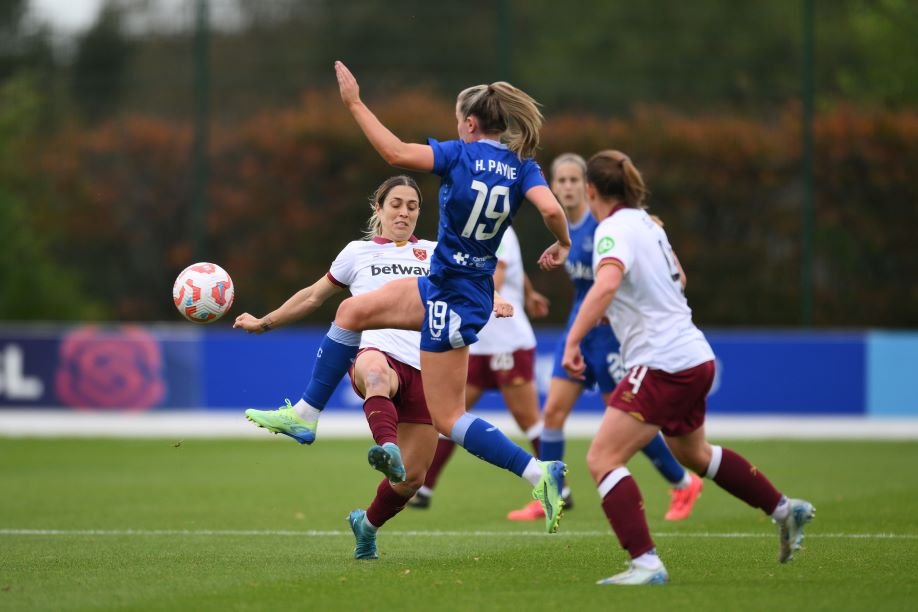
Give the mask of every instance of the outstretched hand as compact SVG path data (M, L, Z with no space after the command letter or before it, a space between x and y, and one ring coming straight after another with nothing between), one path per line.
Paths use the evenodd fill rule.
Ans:
M257 318L246 312L237 316L233 326L234 329L242 329L250 333L260 334L266 331L261 318Z
M334 65L341 98L345 105L349 106L356 103L360 102L359 90L359 86L356 79L348 68L340 61L336 61Z
M538 260L538 264L542 270L551 270L563 264L567 258L570 246L562 246L559 242L555 242L545 250Z
M536 319L545 317L549 314L550 303L549 299L544 295L533 289L526 293L525 298L525 308L530 317Z
M512 304L505 300L503 297L496 293L494 298L493 311L497 318L504 318L513 316L514 312L514 308Z
M586 364L581 351L579 344L571 346L565 345L561 364L568 375L577 380L585 380Z

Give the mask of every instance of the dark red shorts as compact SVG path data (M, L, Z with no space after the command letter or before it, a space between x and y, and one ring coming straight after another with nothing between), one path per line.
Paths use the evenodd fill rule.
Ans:
M388 354L373 347L367 347L358 352L358 356L365 351L378 351L384 355L389 365L395 372L398 378L398 391L393 399L398 415L398 422L426 424L433 424L426 402L420 371L395 359ZM360 397L364 397L357 388L354 378L354 365L349 370L349 375L354 392Z
M680 436L693 432L705 423L706 399L714 379L715 366L713 360L686 370L672 374L639 366L630 369L611 394L609 401L609 406L625 412L644 422L659 426L663 433L670 436Z
M490 355L470 355L469 359L467 384L484 389L498 389L505 386L513 386L531 382L534 378L536 348L518 350L512 353L502 353Z

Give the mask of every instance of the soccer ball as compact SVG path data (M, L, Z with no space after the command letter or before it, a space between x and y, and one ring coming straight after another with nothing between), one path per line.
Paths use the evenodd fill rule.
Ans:
M187 320L197 323L210 323L219 319L230 309L234 298L234 288L231 278L224 269L214 263L200 262L187 267L178 275L173 286L173 301L178 310Z

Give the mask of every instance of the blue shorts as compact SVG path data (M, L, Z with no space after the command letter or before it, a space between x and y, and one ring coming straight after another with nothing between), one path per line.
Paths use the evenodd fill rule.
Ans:
M488 321L493 309L494 286L492 276L469 277L465 276L446 275L438 277L439 285L430 277L418 277L418 287L422 303L426 309L421 330L420 350L430 352L443 352L463 347L477 342L478 338L477 334Z
M597 386L602 394L610 393L624 376L626 372L620 354L620 345L608 323L601 323L591 330L583 339L580 346L586 365L583 380L571 378L561 365L567 334L566 330L556 348L552 377L579 382L589 390Z

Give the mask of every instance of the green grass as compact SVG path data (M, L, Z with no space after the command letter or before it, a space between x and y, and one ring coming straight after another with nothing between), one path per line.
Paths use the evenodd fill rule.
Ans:
M430 511L407 509L379 532L380 561L359 563L352 558L353 540L344 518L350 509L367 506L379 481L364 459L370 441L326 439L309 448L267 435L264 440L201 441L137 440L42 440L0 439L0 610L245 610L249 609L376 610L655 610L695 609L702 610L915 610L918 587L918 443L738 441L728 445L746 455L787 494L809 498L819 509L802 551L786 566L777 565L774 526L760 513L731 498L709 481L692 517L678 524L665 523L666 487L640 456L631 465L644 494L651 528L673 581L667 587L623 588L595 586L594 581L623 569L626 559L606 524L584 465L585 441L570 442L569 453L576 508L565 516L558 536L541 534L542 523L508 523L505 512L528 501L529 487L508 473L490 467L459 451L446 471ZM23 530L57 530L61 533L27 534Z

